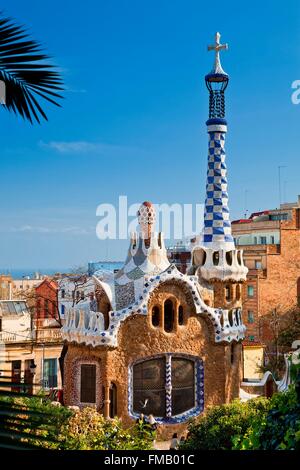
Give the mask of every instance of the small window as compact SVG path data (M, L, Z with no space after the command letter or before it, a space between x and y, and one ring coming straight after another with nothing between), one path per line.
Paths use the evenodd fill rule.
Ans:
M255 260L255 269L262 269L262 264L260 260Z
M252 311L248 311L247 313L248 319L248 323L254 323L254 312Z
M225 297L226 301L230 301L231 299L231 286L226 286L225 289Z
M242 264L241 259L241 254L239 250L237 253L237 261L240 266Z
M254 240L254 244L257 244L257 237L255 235Z
M271 236L270 239L271 244L275 244L275 237L273 236Z
M231 266L232 264L232 251L227 251L226 254L226 260L227 264Z
M155 306L152 309L152 324L154 327L158 327L160 323L159 307Z
M2 330L2 318L0 318L0 333Z
M260 239L260 244L264 244L263 245L267 244L267 237L265 236L261 236Z
M65 289L62 289L61 292L61 298L63 298L64 300L65 296Z
M81 291L81 292L80 296L81 300L85 300L83 299L85 298L84 291Z
M65 305L61 305L61 315L64 316L65 314Z
M109 392L110 404L110 410L109 412L110 418L115 418L117 415L117 388L115 384L113 383L111 383Z
M247 288L247 293L248 297L253 297L254 295L254 287L250 285L248 285Z
M80 399L81 403L96 403L96 364L81 364L81 371L80 394Z
M217 251L213 253L213 263L216 267L219 263L219 251L218 253Z
M164 304L164 330L167 332L172 332L174 323L174 313L173 302L169 299L167 299Z
M254 342L255 339L253 335L249 335L251 336L248 336L248 340L251 342Z
M184 323L184 314L183 307L180 305L178 309L178 323L181 327Z

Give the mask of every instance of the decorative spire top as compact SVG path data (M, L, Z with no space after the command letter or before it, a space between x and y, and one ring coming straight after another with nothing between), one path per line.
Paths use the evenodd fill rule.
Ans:
M213 45L209 45L208 47L208 51L214 50L215 52L215 59L214 66L211 72L211 75L227 75L222 68L220 60L220 51L223 50L227 50L228 48L228 44L221 44L220 41L221 34L218 31L215 35L215 44Z
M215 61L214 66L211 72L205 76L205 80L207 88L209 92L209 119L207 122L208 125L212 123L216 124L216 118L219 124L223 124L226 125L225 116L225 95L224 93L227 87L229 81L229 77L227 73L223 71L220 61L220 56L219 54L221 50L227 50L229 45L220 43L220 33L217 32L215 35L215 44L208 46L208 50L215 50Z
M137 213L138 219L139 224L140 224L142 236L145 240L147 240L151 238L151 234L153 231L156 219L155 209L152 203L148 201L144 201L141 205Z

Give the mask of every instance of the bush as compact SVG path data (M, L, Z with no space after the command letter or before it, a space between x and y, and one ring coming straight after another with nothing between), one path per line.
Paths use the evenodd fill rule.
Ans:
M117 418L107 420L94 409L86 407L81 411L76 412L70 419L66 425L62 427L59 438L63 449L72 450L127 450L131 449L140 450L147 450L153 448L154 433L148 425L141 422L128 429L124 429L120 420Z
M237 436L234 440L234 448L241 450L289 450L300 449L300 405L298 401L294 386L291 386L287 392L281 393L276 393L270 400L270 408L268 414L258 417L251 423L249 423L249 427L246 433L242 436Z
M205 414L190 424L188 438L180 447L180 449L189 450L229 450L233 448L233 441L236 436L243 436L249 428L251 422L257 417L261 418L267 414L269 407L269 403L268 399L262 397L243 403L236 399L230 404L221 405L209 408Z
M88 408L75 412L63 406L53 406L48 398L42 397L0 397L0 409L6 410L5 419L0 418L0 428L11 435L13 442L18 442L27 448L41 448L59 450L148 450L153 448L153 441L155 437L155 433L150 426L140 421L130 428L126 430L119 419L106 419L93 408Z

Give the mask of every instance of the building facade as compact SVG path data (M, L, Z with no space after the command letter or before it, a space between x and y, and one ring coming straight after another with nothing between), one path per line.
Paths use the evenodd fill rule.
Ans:
M186 427L189 418L200 415L208 405L226 403L239 396L241 373L241 342L245 333L241 312L241 289L247 273L241 250L236 250L232 236L228 205L227 174L225 159L225 135L227 128L225 117L225 91L229 78L220 65L219 52L224 48L219 41L220 37L217 32L213 47L216 57L212 72L205 77L210 99L209 117L207 127L209 137L207 190L204 234L198 237L193 249L190 273L183 274L168 259L162 233L153 232L155 217L154 206L148 202L143 203L138 212L140 231L132 236L126 260L121 269L115 273L97 271L93 277L96 287L96 311L90 310L90 301L78 308L68 308L62 333L66 346L64 358L64 397L66 405L93 406L106 417L118 415L128 426L142 414L153 414L166 435Z
M42 389L47 392L54 388L61 388L62 384L59 360L62 349L61 325L58 313L57 284L52 279L36 280L31 283L25 278L23 285L11 278L11 288L7 291L11 297L13 291L17 297L13 299L9 298L0 301L0 369L2 376L11 377L14 384L13 391L20 392L26 387L27 392L36 393Z
M260 342L267 345L273 341L278 317L283 317L300 306L300 195L297 202L292 204L282 204L279 209L270 210L253 214L248 219L233 221L232 226L232 231L237 246L243 249L245 263L249 270L246 283L244 287L243 299L244 321L247 327L247 342Z

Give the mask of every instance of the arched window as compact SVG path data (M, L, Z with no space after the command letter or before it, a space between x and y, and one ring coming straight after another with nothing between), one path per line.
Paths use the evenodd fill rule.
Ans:
M225 288L225 298L227 302L231 300L232 296L231 287L232 286L228 285Z
M216 267L219 263L219 251L218 253L217 251L213 253L213 263Z
M227 251L226 254L226 261L228 265L232 265L232 251Z
M146 415L150 414L164 421L170 422L173 416L182 415L188 411L188 416L182 420L188 419L193 409L198 413L203 409L203 368L201 360L188 357L174 355L168 355L170 354L145 360L137 363L132 366L132 387L129 397L131 411L134 417L142 413Z
M113 418L117 416L117 388L115 384L116 383L111 383L109 391L110 406L109 415L110 413L110 418Z
M174 320L174 309L172 300L168 299L167 299L164 304L164 329L166 332L170 332L173 330Z
M184 313L182 305L181 304L178 308L178 323L181 327L184 323Z
M152 309L152 324L154 327L158 327L160 323L160 316L159 307L155 306Z

